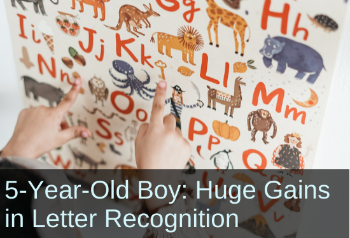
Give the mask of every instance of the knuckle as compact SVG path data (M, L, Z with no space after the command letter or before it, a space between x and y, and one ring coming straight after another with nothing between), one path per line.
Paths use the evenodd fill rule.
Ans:
M163 108L163 104L162 104L158 102L154 102L153 106L153 110L161 110Z

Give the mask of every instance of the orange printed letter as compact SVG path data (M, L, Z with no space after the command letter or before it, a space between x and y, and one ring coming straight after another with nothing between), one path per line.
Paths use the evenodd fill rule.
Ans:
M306 28L303 28L299 27L300 20L301 16L301 14L299 13L296 21L295 24L293 32L293 36L295 37L299 31L303 31L304 33L304 37L302 38L306 41L308 37L309 32L308 31Z
M276 112L281 112L284 98L284 90L281 88L279 88L273 91L268 95L267 96L266 88L264 83L261 82L257 84L257 85L254 92L252 102L253 105L256 106L258 105L259 98L260 92L264 104L269 104L274 97L277 96L278 96L277 102L276 105Z
M84 27L83 29L87 31L88 31L89 37L88 43L88 47L86 49L83 45L82 41L79 41L79 45L84 52L89 53L92 51L93 47L94 38L94 34L98 33L95 30Z
M173 12L177 11L180 7L180 4L175 0L166 0L164 1L172 3L172 6L167 6L163 4L161 0L156 0L157 4L162 8L167 11Z
M288 19L290 7L290 5L286 3L287 4L284 4L283 12L282 13L274 12L270 11L271 1L272 0L265 0L265 2L262 15L261 28L266 31L267 27L268 18L269 16L273 17L280 18L282 19L281 30L282 34L287 34Z
M220 139L214 136L210 135L209 139L208 148L210 151L211 149L211 148L213 144L215 145L220 144Z
M202 58L201 72L200 73L201 78L202 78L216 84L220 84L221 83L217 80L206 75L207 74L208 60L208 55L205 53L203 53Z
M51 71L47 63L43 58L42 55L38 54L38 59L39 71L42 75L43 73L42 63L43 64L44 64L46 68L49 72L53 78L56 78L56 70L55 59L51 57L51 63L52 67Z
M107 120L99 118L97 121L97 124L107 133L105 134L100 133L97 129L96 132L96 134L104 139L110 139L112 138L112 134L111 133L108 129L104 124L107 124L109 127L110 123Z
M188 136L189 140L193 141L194 134L201 135L205 135L208 131L208 129L204 122L196 118L192 117L189 124ZM202 127L202 129L200 130L195 130L195 124L196 122L200 123Z
M303 111L298 112L296 108L289 108L289 104L288 106L287 104L285 114L285 118L289 118L288 117L291 112L293 112L293 119L295 122L298 118L298 117L302 115L301 123L304 124L305 124L306 117L306 113L307 112Z
M120 91L116 91L111 94L111 100L112 104L116 110L120 112L121 113L126 114L130 114L134 108L134 102L132 98L124 93L125 92ZM117 96L122 96L126 98L129 102L129 104L126 109L122 109L116 104L116 100Z
M138 60L128 47L125 45L128 44L132 43L136 40L132 38L125 40L121 40L120 36L117 32L116 37L116 54L120 57L122 57L122 48L128 53L135 62L138 62Z
M259 151L258 150L250 149L251 150L244 151L242 157L244 165L250 170L254 172L258 172L259 173L263 176L265 177L268 175L264 174L263 175L263 170L265 169L267 165L267 161L265 156ZM257 154L258 154L260 157L262 161L261 165L256 164L254 165L258 168L256 169L251 168L248 162L248 158L250 154L254 153Z
M19 17L20 21L20 29L21 33L18 35L21 37L27 39L27 36L25 35L24 28L24 19L25 19L27 18L23 15L19 14L16 15Z

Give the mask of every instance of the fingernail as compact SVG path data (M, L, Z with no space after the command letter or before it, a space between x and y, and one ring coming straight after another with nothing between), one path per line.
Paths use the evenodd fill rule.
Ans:
M84 130L81 134L82 137L84 138L88 138L88 133L85 131Z
M75 79L74 84L76 86L80 85L81 84L81 80L82 79L79 78Z
M167 83L163 80L159 82L158 85L161 89L165 89L167 85Z

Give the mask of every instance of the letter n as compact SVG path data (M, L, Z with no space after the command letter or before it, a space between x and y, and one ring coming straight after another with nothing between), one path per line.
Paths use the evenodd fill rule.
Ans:
M259 97L260 93L264 104L269 104L274 97L278 96L276 106L276 112L280 113L282 109L283 102L284 96L284 90L281 88L279 88L273 91L269 94L267 96L266 88L264 83L260 82L256 87L253 96L252 103L255 107L256 106L258 105Z
M53 78L56 78L56 70L55 59L51 57L51 67L52 69L49 68L49 66L42 56L43 55L38 54L38 60L39 70L40 74L43 74L43 68L42 64L44 64L46 68Z
M304 124L305 124L306 117L306 113L307 112L303 111L298 112L296 108L289 108L288 104L286 107L285 114L285 118L289 118L288 117L291 112L293 112L293 120L296 121L300 115L301 117L302 115L301 123Z
M265 30L267 29L268 18L269 16L277 18L281 18L282 22L281 26L281 30L282 34L287 34L288 19L290 7L290 5L286 3L287 4L284 4L283 12L279 13L280 12L274 12L270 11L271 1L272 0L265 0L265 2L262 15L261 27L264 31Z

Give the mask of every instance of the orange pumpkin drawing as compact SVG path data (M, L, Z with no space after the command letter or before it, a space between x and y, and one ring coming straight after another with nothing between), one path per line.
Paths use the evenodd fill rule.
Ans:
M240 136L240 132L238 128L227 124L228 120L224 123L220 122L221 121L214 120L212 125L215 133L220 137L234 141L238 140Z
M234 65L234 73L245 73L247 71L247 67L246 63L238 62L237 61Z
M252 65L254 62L254 60L248 60L247 63L240 62L236 62L233 67L234 67L234 73L245 73L247 71L248 67L253 70L257 69L256 67Z

